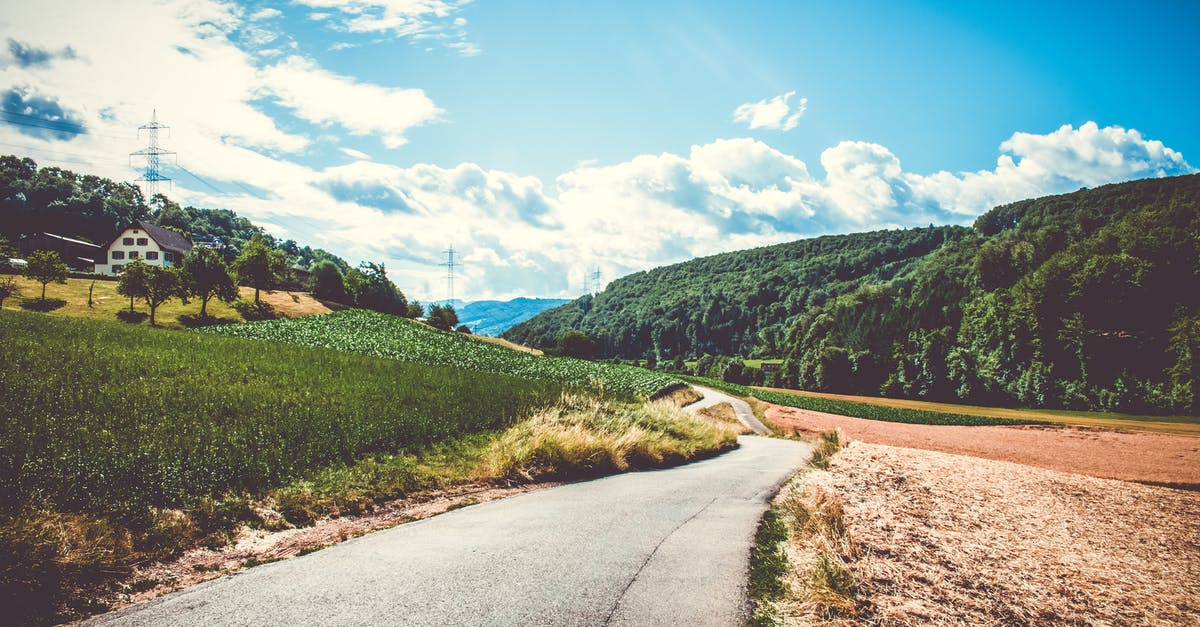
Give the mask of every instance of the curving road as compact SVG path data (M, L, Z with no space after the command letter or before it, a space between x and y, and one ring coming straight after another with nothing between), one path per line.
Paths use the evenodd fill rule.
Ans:
M538 491L470 507L364 536L309 555L254 568L90 620L90 625L196 625L337 624L376 625L742 625L747 617L746 578L753 534L770 497L811 452L802 442L743 436L738 449L715 458L670 469L625 474Z
M755 416L748 403L742 400L710 388L695 385L691 387L704 394L704 398L689 405L685 409L693 411L726 402L731 404L739 420L755 433L760 434L770 434L771 430L761 423Z

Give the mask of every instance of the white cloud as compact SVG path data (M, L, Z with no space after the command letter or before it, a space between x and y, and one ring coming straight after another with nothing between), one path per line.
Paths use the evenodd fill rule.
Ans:
M467 19L455 15L471 0L294 0L298 4L320 10L309 15L312 20L331 21L337 16L336 29L354 33L389 33L398 38L429 39L443 40L447 47L464 56L473 56L482 52L478 45L467 41L466 27Z
M284 14L276 8L264 8L250 14L247 18L253 21L259 21L272 19L280 17Z
M340 147L339 151L346 155L359 160L370 160L370 156L367 154L361 151L346 147Z
M788 100L795 95L796 91L790 91L782 95L752 103L745 103L737 107L733 117L734 121L747 124L750 129L763 128L786 131L794 129L798 124L799 119L805 111L807 106L807 98L801 98L794 108L789 105Z
M379 134L386 147L395 148L407 143L404 133L412 127L437 120L442 112L421 89L391 88L365 83L321 69L312 61L295 55L262 70L261 77L264 89L278 99L279 103L293 111L299 117L318 124L339 124L355 135Z

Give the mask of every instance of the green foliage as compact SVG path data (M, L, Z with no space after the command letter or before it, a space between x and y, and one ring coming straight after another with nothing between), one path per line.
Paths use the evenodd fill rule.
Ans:
M315 297L340 302L347 302L347 297L342 271L332 261L322 260L313 265L311 269L311 282L309 288Z
M433 305L430 309L427 319L429 324L435 328L445 331L451 330L458 322L457 314L453 307L449 305L443 306L437 305Z
M350 270L343 276L347 293L355 306L400 316L406 315L409 311L406 297L387 276L384 264L376 264L372 262L363 262L359 268Z
M145 270L146 275L145 286L143 297L150 311L150 324L155 326L155 312L160 305L174 298L182 298L186 304L186 292L182 275L177 268L148 265Z
M0 276L0 308L2 308L5 299L18 295L20 290L14 278L6 275L7 276Z
M445 366L466 370L506 374L525 379L552 381L572 386L600 386L619 397L650 397L670 391L682 385L678 378L633 367L613 365L567 358L541 357L488 343L464 335L433 332L425 325L398 317L362 310L346 310L325 315L209 327L197 329L197 333L225 335L326 348L422 364Z
M147 291L147 272L148 266L139 257L126 264L118 278L117 293L130 299L129 313L133 313L134 299L144 297Z
M274 250L268 247L263 237L256 234L246 245L239 256L234 260L230 267L241 283L251 286L255 289L255 304L260 303L260 290L273 288L287 277L290 272L286 256L282 251Z
M200 318L207 318L207 303L214 297L226 302L233 302L238 296L237 287L222 256L215 249L196 245L183 261L181 266L182 274L181 278L184 295L197 297L201 303Z
M69 270L57 252L40 250L29 254L26 260L27 264L24 274L25 277L38 282L42 284L41 300L45 301L45 290L48 283L53 282L65 285Z
M595 355L596 345L592 339L582 332L575 330L571 330L566 332L558 338L557 345L557 353L562 356L580 359L590 359Z

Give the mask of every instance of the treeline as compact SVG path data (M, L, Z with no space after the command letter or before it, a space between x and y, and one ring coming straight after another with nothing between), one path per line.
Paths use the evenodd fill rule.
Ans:
M345 260L324 250L301 246L292 240L279 240L245 218L228 209L210 209L182 206L160 194L146 200L140 188L134 184L53 167L38 167L34 160L10 155L0 156L0 234L15 242L23 234L49 232L81 239L100 245L107 244L136 219L147 219L159 225L176 231L193 240L219 241L227 263L236 258L251 239L258 235L270 248L282 251L287 257L288 265L308 270L316 261L329 260L345 272L351 268Z
M632 286L619 281L595 299L582 299L509 331L510 339L541 341L539 334L561 320L597 339L598 353L634 357L653 355L658 363L678 355L696 359L707 353L737 357L784 357L784 366L767 383L814 390L992 404L1155 413L1200 414L1200 174L1126 183L1004 205L978 218L971 229L950 229L924 253L885 263L878 253L886 234L873 233L833 238L829 253L794 242L812 255L807 264L830 264L830 283L807 284L811 274L796 273L796 264L775 264L763 249L717 256L632 276ZM705 332L684 327L683 342L667 331L679 329L676 306L683 303L738 339L727 343L704 341ZM784 337L764 332L760 287L777 283L780 271L796 288L778 292L765 311L782 305ZM706 298L691 296L727 280L730 271L740 277L760 275L735 292L712 290ZM611 310L609 293L637 293L632 315ZM891 232L898 242L940 229ZM847 260L872 258L877 265L871 273Z

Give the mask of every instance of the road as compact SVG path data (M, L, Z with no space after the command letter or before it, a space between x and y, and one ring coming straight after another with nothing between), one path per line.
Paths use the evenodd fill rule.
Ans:
M778 486L809 457L810 447L800 442L743 435L739 448L718 457L670 469L624 474L537 491L465 508L358 538L314 553L253 568L90 620L89 625L256 625L279 624L431 625L742 625L749 613L746 591L748 560L757 523Z
M770 430L757 419L746 402L710 388L693 385L692 387L704 395L703 399L687 406L687 409L692 411L726 402L731 404L738 418L749 428L754 432L760 434L769 434Z

